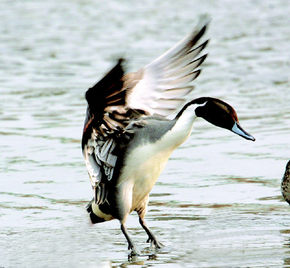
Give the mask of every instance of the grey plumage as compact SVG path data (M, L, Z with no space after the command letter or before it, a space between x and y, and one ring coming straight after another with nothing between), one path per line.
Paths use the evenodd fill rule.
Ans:
M134 138L130 143L130 150L134 148L136 146L145 143L153 143L160 139L163 135L171 129L175 123L175 121L157 117L148 117L143 119L137 120L131 124L126 128L126 130L132 133L134 133Z

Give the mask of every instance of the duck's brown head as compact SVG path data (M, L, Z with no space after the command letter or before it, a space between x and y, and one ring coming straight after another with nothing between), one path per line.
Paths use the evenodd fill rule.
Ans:
M195 110L196 116L203 118L214 125L227 129L237 134L246 139L250 140L255 141L255 138L244 130L240 125L236 112L232 106L221 100L214 98L207 97L203 97L194 100L190 103L199 105Z

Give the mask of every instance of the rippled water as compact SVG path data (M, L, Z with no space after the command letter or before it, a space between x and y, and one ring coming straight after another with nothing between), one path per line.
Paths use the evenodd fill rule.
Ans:
M290 226L289 205L282 200L280 193L280 182L290 151L290 96L289 92L290 52L289 1L186 1L95 1L85 0L43 1L37 0L15 1L1 0L0 5L0 145L0 267L125 267L129 266L154 267L290 267ZM80 150L80 141L85 110L84 92L110 68L119 55L130 59L129 70L135 70L149 62L189 32L201 13L208 13L213 18L208 35L211 39L208 58L203 67L203 72L196 82L195 96L216 96L232 104L238 112L242 126L256 137L256 142L249 142L227 131L216 128L203 121L198 121L189 140L175 152L152 192L147 217L148 224L167 247L156 253L145 243L146 235L139 225L136 215L132 214L128 221L129 232L144 255L128 263L125 239L121 233L118 222L114 221L92 226L89 222L84 206L91 197L90 185Z

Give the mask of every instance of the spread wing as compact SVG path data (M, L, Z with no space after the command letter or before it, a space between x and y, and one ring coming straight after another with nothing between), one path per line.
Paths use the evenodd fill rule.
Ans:
M200 44L198 43L206 30L207 23L201 22L199 26L190 34L165 53L137 72L125 75L125 86L130 89L126 99L127 106L134 109L140 109L151 115L155 115L167 117L178 110L180 106L184 104L186 97L194 88L191 82L198 77L201 71L199 67L205 59L207 54L200 56L201 51L206 47L208 40Z
M129 110L126 113L124 108L125 102L125 95L126 91L123 87L123 82L122 78L124 74L122 66L122 59L120 59L116 66L102 79L95 85L92 88L88 89L85 96L88 104L82 139L82 149L90 179L95 195L94 199L97 204L105 203L107 191L106 183L112 179L117 160L116 150L116 139L111 135L117 131L121 131L125 125L125 120L128 120Z
M86 98L88 105L82 140L82 147L88 171L92 185L95 190L95 202L100 203L105 202L106 196L106 184L113 178L118 157L119 157L117 147L116 137L120 136L124 136L125 130L132 119L136 119L144 115L162 116L167 117L183 105L187 95L194 89L191 83L200 73L199 67L205 59L207 54L200 56L201 51L206 47L208 40L202 43L200 41L206 30L207 24L203 19L194 31L162 55L137 72L133 73L124 74L124 60L120 59L114 68L101 80L86 92Z

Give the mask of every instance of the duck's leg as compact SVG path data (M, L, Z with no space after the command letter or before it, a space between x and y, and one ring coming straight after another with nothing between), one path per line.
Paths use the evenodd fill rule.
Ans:
M131 250L130 256L134 256L138 255L138 253L134 245L134 244L129 235L126 227L122 222L121 224L121 229L124 235L125 236L128 243L128 249Z
M150 241L151 245L153 243L156 248L160 248L164 246L161 242L159 242L155 236L151 231L147 225L144 219L144 216L141 214L139 214L139 222L143 228L146 232L148 236L148 240L145 242L149 243Z

